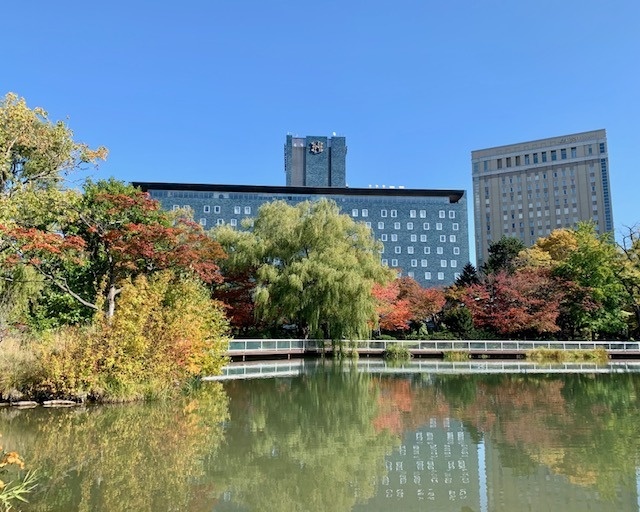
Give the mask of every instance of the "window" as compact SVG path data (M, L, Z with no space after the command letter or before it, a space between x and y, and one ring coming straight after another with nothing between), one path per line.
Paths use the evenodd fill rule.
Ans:
M483 160L483 169L485 172L488 171L489 165L489 161L485 160L484 162Z
M199 224L202 226L206 226L207 221L206 218L200 218L199 220Z
M557 151L555 150L551 150L551 161L556 161L557 159Z
M456 212L454 210L450 210L448 216L451 219L455 219L456 215Z
M460 253L460 248L458 247L454 247L453 250L453 254L455 255L459 255Z
M410 210L410 218L416 218L416 210Z
M428 260L426 259L421 259L421 267L427 267L428 265Z
M502 169L502 159L497 159L497 169Z
M412 259L411 262L411 266L413 267L417 267L417 259Z
M384 227L384 222L378 222L378 229L383 230L385 226Z
M216 225L220 226L223 225L224 225L224 219L220 218L219 217L216 221Z
M535 153L533 155L533 163L536 164L538 163L538 155L539 154Z
M394 252L397 254L401 254L401 246L395 246L394 248Z
M392 267L397 267L398 265L398 260L396 259L392 259L391 262Z
M395 218L396 216L397 218L397 210L391 210L391 217Z
M175 203L172 207L172 208L174 211L179 209L180 207L179 205L175 205Z
M387 241L387 234L382 234L381 237L381 241Z
M529 154L525 154L524 157L525 165L529 165L530 163L530 156Z
M413 234L410 237L411 242L417 242L417 235Z
M512 161L511 157L507 157L506 160L506 167L511 167L511 159Z
M423 223L423 229L425 230L429 230L430 228L430 224L428 222L424 222L426 223Z
M442 243L446 242L446 235L440 235L440 242Z
M443 247L437 247L437 254L442 255L443 253Z
M392 241L397 241L398 239L398 235L396 234L391 234L390 239Z
M368 209L362 209L361 212L361 216L364 217L368 217Z
M545 162L547 162L547 154L546 152L542 152L541 155L543 164Z
M426 210L420 210L419 214L420 218L426 218Z
M401 226L400 222L395 222L394 225L394 229L399 230L401 229Z
M565 148L561 149L561 159L563 159L563 160L567 158L567 152Z
M449 236L449 240L451 243L455 243L457 241L456 239L456 235L451 235Z
M220 213L220 210L221 212L220 206L214 206L214 213Z
M236 220L235 218L230 220L230 225L235 227L236 225L237 227L237 218Z
M446 214L444 210L440 210L439 213L439 218L445 218Z
M409 246L408 248L407 246L407 253L410 254L414 254L414 248L413 246Z
M424 247L423 250L424 254L430 254L431 251L429 250L432 248L428 247Z
M239 206L234 206L234 214L241 214L241 207Z
M244 209L244 214L246 215L250 215L251 213L251 207L249 206L245 206Z
M457 280L460 278L460 274L461 273L457 272L455 273L454 274L454 279Z
M605 152L605 143L599 143L599 150L600 154L604 154Z
M447 260L445 259L441 259L440 262L440 266L444 268L447 267Z
M452 223L452 230L454 231L458 231L459 229L459 224L457 223Z
M371 228L371 222L365 222L366 227Z
M413 230L414 228L414 223L412 222L407 222L406 226L407 230Z
M450 267L455 268L457 267L457 260L450 260Z
M438 280L444 280L444 273L442 272L438 272L437 275Z
M358 217L358 209L352 209L352 217Z
M425 272L425 280L431 280L431 272Z
M442 230L442 223L436 223L436 230Z
M414 276L415 276L413 271L409 271L407 275L409 276L407 277L414 278Z
M388 210L385 209L381 210L381 217L387 217L387 211Z
M427 242L427 235L420 235L420 241L424 243L425 242Z
M210 207L209 205L205 205L203 209L204 213L210 213Z
M521 164L521 158L520 156L516 156L515 159L515 164L516 166L520 166Z
M381 261L382 265L387 266L388 266L388 260L386 259L382 259Z

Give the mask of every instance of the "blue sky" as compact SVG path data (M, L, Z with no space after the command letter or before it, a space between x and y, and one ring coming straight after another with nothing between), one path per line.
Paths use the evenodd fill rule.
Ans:
M283 146L286 134L347 136L347 179L349 186L400 185L410 188L462 188L471 193L470 150L602 128L607 129L616 231L639 222L638 194L640 190L640 1L636 0L438 1L421 0L391 1L328 0L321 3L247 0L227 1L184 0L179 2L109 0L97 3L23 0L4 3L2 8L4 48L0 92L16 91L32 106L43 106L54 119L66 119L79 141L109 147L111 157L91 176L98 178L113 176L126 181L172 181L201 183L284 184Z

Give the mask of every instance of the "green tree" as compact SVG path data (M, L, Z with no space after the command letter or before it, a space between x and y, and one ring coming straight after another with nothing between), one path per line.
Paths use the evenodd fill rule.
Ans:
M565 281L565 294L560 321L573 336L588 336L592 338L604 335L617 335L626 327L626 316L623 309L625 302L625 290L620 277L621 260L610 233L599 235L595 232L595 225L588 223L581 223L575 231L576 249L568 252L554 270L554 274Z
M461 274L455 281L455 285L459 287L463 287L468 286L479 283L479 280L475 266L469 262L463 267Z
M503 236L501 239L491 244L488 249L489 256L486 262L482 267L482 272L486 274L495 274L503 271L511 274L515 269L515 262L518 255L525 248L524 244L520 239L513 237L509 237Z
M58 185L66 174L79 168L84 164L93 164L106 157L107 151L103 146L92 150L88 145L74 141L72 132L62 121L54 122L50 120L46 111L40 107L29 109L25 100L14 93L8 93L0 102L0 196L11 196L27 187L32 186L42 189Z
M230 232L227 228L212 235L221 243L232 261L256 267L254 300L258 317L268 322L277 324L296 323L302 336L317 335L335 340L368 337L376 321L376 302L371 293L374 283L384 283L392 278L392 272L381 265L379 253L380 246L373 237L370 229L363 224L354 222L349 216L341 214L333 201L321 200L291 206L280 200L263 205L254 220L251 232Z
M622 258L620 275L621 281L628 295L627 303L634 316L635 324L633 328L637 335L640 334L640 228L637 226L629 228L627 233L623 236L620 248Z

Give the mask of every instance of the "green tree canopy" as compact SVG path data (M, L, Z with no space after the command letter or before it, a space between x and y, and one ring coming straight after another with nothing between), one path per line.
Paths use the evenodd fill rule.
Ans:
M488 259L482 267L482 271L486 274L495 274L502 271L506 272L510 274L514 271L515 267L514 263L518 255L525 247L523 243L520 239L513 237L509 237L503 236L501 239L490 244L488 251L489 255Z
M277 201L263 205L254 220L251 232L234 232L227 228L215 231L213 236L218 240L229 255L229 262L256 267L254 299L257 315L267 322L296 324L303 336L314 335L325 336L335 340L361 338L369 335L376 320L375 302L371 292L374 283L385 283L393 277L393 273L381 265L379 253L380 245L375 240L369 228L340 213L335 202L324 200L313 202L304 202L292 207L283 201Z

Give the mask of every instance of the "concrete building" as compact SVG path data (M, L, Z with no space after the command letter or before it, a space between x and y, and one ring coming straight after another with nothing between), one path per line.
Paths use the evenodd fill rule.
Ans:
M390 187L350 188L345 183L345 167L346 146L344 137L312 137L300 138L287 136L285 147L285 169L288 186L268 186L170 183L133 183L159 201L164 209L192 208L195 220L207 229L225 224L242 229L242 219L255 216L260 206L268 201L281 200L293 205L303 201L327 198L336 202L342 212L367 225L383 246L381 258L383 264L398 269L401 275L410 276L424 286L443 286L452 284L469 260L469 250L466 193L462 190L407 189Z
M613 223L606 130L598 130L479 150L471 151L472 167L476 252L478 265L487 259L489 245L503 236L518 237L528 246L555 229L575 226L580 221L593 221L599 233L613 230Z
M291 186L314 187L346 187L346 154L347 150L345 137L326 137L318 136L296 137L287 134L285 146L285 163L286 185Z

